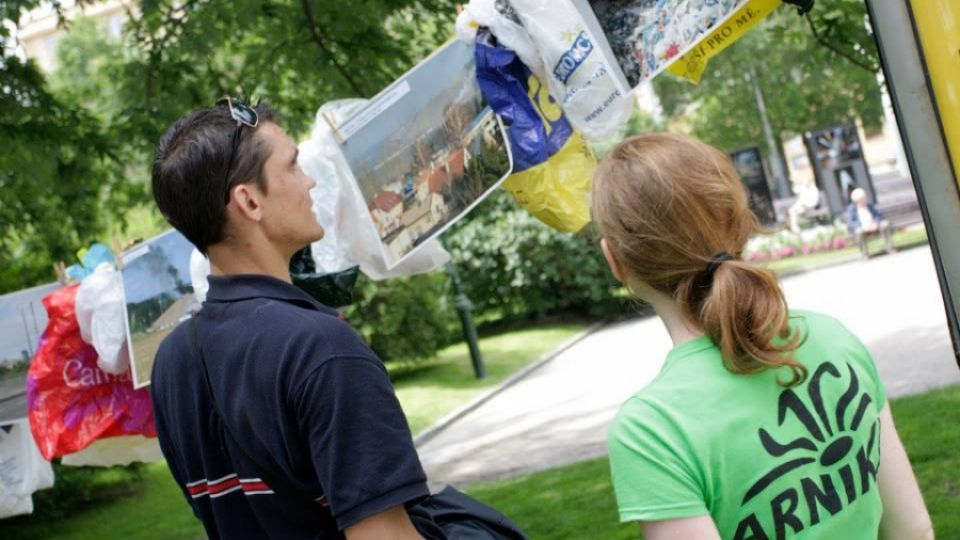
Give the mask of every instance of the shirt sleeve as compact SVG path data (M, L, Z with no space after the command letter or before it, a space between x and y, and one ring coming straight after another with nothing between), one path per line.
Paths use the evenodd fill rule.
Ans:
M876 364L871 353L863 342L856 336L851 333L851 335L855 341L858 349L858 359L863 368L869 376L873 389L872 396L876 405L877 412L881 411L886 404L887 398L884 384L881 378Z
M703 490L698 482L691 461L680 454L689 447L678 431L653 410L635 399L625 405L612 425L608 434L608 442L612 481L616 497L621 522L636 521L655 521L709 515L704 499Z
M302 432L306 434L313 464L331 511L341 530L365 518L399 505L410 505L429 495L426 478L413 443L407 422L382 364L373 357L332 357L313 370L303 383L296 404Z

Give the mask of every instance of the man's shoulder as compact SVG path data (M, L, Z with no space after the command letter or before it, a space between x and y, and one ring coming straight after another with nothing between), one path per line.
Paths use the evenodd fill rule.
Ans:
M335 357L359 357L377 359L376 355L351 326L332 310L321 311L314 308L271 299L256 299L248 306L242 307L248 311L233 321L241 323L234 333L239 339L244 339L261 351L273 351L279 354L283 360L309 364L315 366Z

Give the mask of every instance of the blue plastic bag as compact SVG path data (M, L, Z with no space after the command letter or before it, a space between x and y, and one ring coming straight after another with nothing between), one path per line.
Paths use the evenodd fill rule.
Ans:
M484 96L508 127L514 162L514 172L520 172L545 162L562 148L574 131L556 101L550 96L548 90L521 61L514 51L499 46L490 32L484 29L478 33L475 48L478 83Z
M514 196L523 207L546 224L564 232L577 232L590 221L588 195L590 187L590 177L596 165L596 159L582 137L570 125L558 103L550 96L548 88L528 69L514 52L499 45L489 31L482 29L478 33L475 45L478 84L491 107L500 115L507 128L514 164L514 173L504 182L503 187Z

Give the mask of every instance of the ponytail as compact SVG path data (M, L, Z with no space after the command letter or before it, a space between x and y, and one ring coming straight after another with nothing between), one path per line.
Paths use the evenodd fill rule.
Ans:
M801 337L798 332L791 332L786 301L774 272L737 260L730 260L717 265L712 273L706 270L681 280L676 291L676 298L686 316L704 331L720 349L725 368L736 374L751 374L772 368L787 367L793 374L786 380L777 379L782 386L789 387L800 384L808 377L807 367L790 357L789 353L798 347Z
M709 336L720 349L725 367L735 374L750 374L773 368L788 367L793 376L779 382L786 387L800 384L807 378L807 369L789 354L799 346L800 335L791 335L786 301L773 273L726 254L741 253L749 238L763 231L749 207L747 195L728 155L696 139L676 134L654 133L627 139L606 155L595 172L592 193L592 213L598 229L627 275L676 300L691 323Z

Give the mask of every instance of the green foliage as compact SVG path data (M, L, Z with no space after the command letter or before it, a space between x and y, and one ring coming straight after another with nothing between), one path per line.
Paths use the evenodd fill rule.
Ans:
M318 0L266 0L166 2L143 0L133 12L122 41L111 41L94 22L76 19L58 47L58 70L47 79L34 64L20 62L7 47L0 48L0 230L0 293L51 281L53 261L72 261L75 250L109 234L153 236L163 225L154 212L147 187L148 168L156 142L173 121L189 111L210 105L224 94L262 98L275 106L293 137L306 133L320 104L342 97L371 97L453 34L454 0L355 0L347 2L325 2ZM40 4L39 0L0 0L0 41L11 37L9 25Z
M479 312L498 314L505 319L523 319L559 313L569 313L588 316L604 316L622 312L625 307L623 301L615 295L618 285L611 276L596 242L590 240L591 233L587 231L578 235L560 233L542 224L521 208L503 190L498 190L466 219L445 236L446 243L459 268L465 292Z
M447 297L448 279L442 271L429 274L378 282L373 281L361 276L354 291L356 302L345 310L345 318L384 361L415 360L433 357L443 347L451 343L456 316Z
M849 67L854 67L874 73L880 73L881 67L872 29L867 22L866 6L864 0L819 0L813 10L806 16L804 25L776 25L771 29L778 38L799 43L808 41L812 36L816 41L817 45L830 51L835 59Z
M101 195L112 188L119 176L110 143L96 119L85 110L70 105L51 94L36 64L22 62L13 56L0 59L0 138L3 142L0 156L0 293L52 280L52 262L59 260L73 261L74 250L95 240L101 229Z
M128 466L105 469L97 467L81 467L63 466L55 462L53 466L55 478L55 483L52 488L34 493L35 519L59 519L74 514L91 505L104 502L118 496L136 493L144 479L144 464L135 463Z
M859 116L867 130L878 129L882 122L883 113L876 73L851 64L845 57L819 43L810 32L807 20L798 16L793 9L779 9L758 27L708 63L703 79L697 86L668 75L655 78L654 85L667 116L684 119L695 135L728 151L748 146L766 147L753 87L753 76L763 93L775 137L783 138ZM823 13L815 24L826 27L828 21L844 21L844 28L858 20L861 26L866 25L863 2L840 0L824 0L818 3L813 13ZM863 56L875 58L877 53L872 40L861 36L866 30L851 34ZM842 19L825 19L835 11L843 14Z

